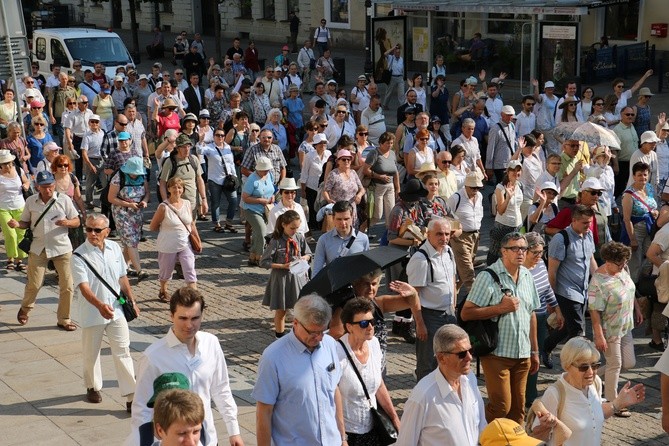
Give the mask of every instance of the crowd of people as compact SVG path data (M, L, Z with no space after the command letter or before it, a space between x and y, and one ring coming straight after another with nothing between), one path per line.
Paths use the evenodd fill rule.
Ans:
M629 89L617 78L610 94L597 95L590 86L577 95L576 82L567 82L562 98L555 94L555 83L532 81L535 94L522 97L519 112L501 96L505 72L486 83L486 71L463 79L458 90L449 94L441 56L425 83L421 72L408 77L399 45L388 49L384 62L391 75L386 88L360 74L349 93L332 57L326 20L297 52L287 46L262 69L254 42L244 51L237 37L220 64L208 57L200 35L175 37L171 72L156 61L145 75L128 65L109 79L102 64L83 72L78 60L69 76L56 64L47 80L33 67L16 86L5 86L0 111L0 225L5 243L7 270L27 271L27 287L16 320L26 326L48 267L58 271L59 301L56 326L65 331L82 330L86 400L102 402L101 342L104 334L109 338L120 388L134 427L127 444L153 444L154 434L168 445L173 422L206 445L218 444L210 401L222 412L231 445L243 445L223 353L217 338L199 330L206 304L197 287L197 257L207 233L197 222L211 220L212 233L245 233L241 247L248 252L248 266L271 270L261 304L273 312L275 341L262 354L253 396L257 401L257 443L380 445L373 409L383 412L399 435L398 444L483 444L499 430L539 444L564 427L571 432L564 445L598 445L606 417L632 417L629 408L646 397L643 384L619 386L620 372L636 365L632 329L647 320L651 350L664 351L669 250L669 122L663 112L653 119L649 106L648 72ZM146 349L136 374L129 352L129 332L122 300L141 313L128 278L147 280L150 276L140 257L145 217L151 217L146 231L157 232L159 300L168 303L172 325L166 336ZM402 251L402 262L362 274L351 283L349 299L335 305L329 296L301 295L302 288L338 258L368 251L374 242ZM391 332L416 346L416 384L399 418L384 382L388 344L384 313L394 312ZM564 373L538 400L537 375L540 366L554 369L553 351L561 344L560 361ZM494 321L497 342L483 353L462 327ZM476 355L481 363L488 395L485 405L470 364ZM489 247L480 246L482 220L493 218ZM157 59L166 50L162 34L146 50ZM397 91L397 129L385 121ZM579 137L576 124L590 122L600 130ZM76 325L69 314L76 290L81 319ZM187 286L168 291L175 269ZM204 408L185 393L169 388L186 389L199 395ZM153 194L159 203L152 215L145 215ZM593 340L586 339L586 316L591 319ZM388 295L377 295L385 273ZM479 248L488 248L486 261L477 260ZM520 434L528 412L536 415Z

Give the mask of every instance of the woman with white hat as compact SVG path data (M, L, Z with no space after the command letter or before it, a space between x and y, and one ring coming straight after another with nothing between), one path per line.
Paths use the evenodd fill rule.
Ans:
M306 199L309 207L309 225L311 229L318 229L318 223L316 219L317 211L315 203L320 183L320 178L325 164L332 154L327 148L328 141L325 135L321 133L316 133L313 138L312 144L315 149L307 154L304 158L302 165L300 180L302 191L302 199Z
M351 169L353 156L349 150L341 149L337 152L336 161L337 167L333 169L327 176L323 190L323 198L329 203L334 203L338 201L348 201L352 204L359 204L365 192L359 177L355 171ZM357 206L353 206L353 223L354 227L358 228L360 223L356 210Z
M108 199L112 207L112 212L123 251L125 260L132 265L139 281L148 278L148 274L141 267L140 258L138 249L143 225L143 210L147 207L150 197L150 192L142 157L130 157L120 168L110 180Z
M294 178L283 178L278 186L281 198L279 202L277 202L270 212L268 217L267 230L267 234L274 232L275 227L278 217L287 211L290 210L297 212L300 218L300 225L297 232L306 235L309 231L307 220L305 216L304 211L301 205L295 202L295 200L297 193L300 188L296 183Z
M648 103L653 95L648 87L643 87L639 89L637 103L633 108L636 114L636 116L633 126L640 138L644 132L651 130L651 111Z
M25 271L27 266L23 264L22 259L28 255L18 248L18 242L23 239L25 230L18 228L11 228L6 224L9 220L14 219L18 220L22 214L25 203L23 192L28 190L31 183L24 172L19 173L16 168L15 161L15 156L8 150L0 150L0 225L5 243L5 248L8 259L6 269Z
M274 185L272 177L270 173L273 169L272 161L267 157L261 156L256 161L255 171L249 176L242 189L242 202L241 206L245 211L246 218L252 229L252 242L248 262L249 266L259 266L259 261L262 255L264 246L264 238L267 233L267 225L266 209L274 204Z

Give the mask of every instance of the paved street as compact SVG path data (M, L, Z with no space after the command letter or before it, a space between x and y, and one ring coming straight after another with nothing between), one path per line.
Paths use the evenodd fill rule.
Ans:
M25 282L25 274L1 270L0 275L0 426L4 445L119 445L129 432L130 423L120 396L108 347L103 350L102 364L104 377L103 404L95 405L86 402L81 363L81 332L67 333L56 329L55 311L57 300L55 275L50 273L27 326L19 326L16 317ZM219 234L211 231L212 222L197 222L204 244L204 253L197 258L198 286L205 296L207 303L202 329L218 336L226 356L234 394L238 403L243 437L247 445L256 445L254 402L250 396L260 354L273 340L272 313L260 304L268 274L266 270L246 266L246 254L242 250L243 234ZM660 354L647 347L648 338L644 337L643 328L634 332L637 337L637 367L621 375L626 379L646 384L646 401L633 409L633 415L630 419L613 418L607 422L604 433L604 445L669 445L669 438L662 432L659 417L660 408L659 379L652 367ZM133 355L136 359L149 344L165 333L170 325L168 306L158 300L157 264L155 246L155 234L147 233L149 240L140 247L144 266L152 276L135 287L142 311L141 317L130 324ZM395 405L401 410L415 382L413 374L415 359L413 347L395 336L389 336L387 384ZM347 55L347 77L350 83L362 70L363 58L360 51ZM479 257L485 257L492 218L485 216ZM655 113L669 109L669 93L653 98L652 106ZM552 371L541 369L539 381L542 389L553 381L560 367ZM225 427L218 417L217 427L224 446ZM263 55L273 54L268 44L258 43ZM609 91L608 85L595 86L600 92ZM147 34L141 34L140 48L144 47ZM141 65L145 72L150 64L144 60ZM485 393L484 379L481 375L480 386ZM455 82L449 82L450 91L455 91ZM171 290L184 282L174 281ZM120 33L128 43L129 33ZM516 94L508 87L508 98ZM207 42L209 50L213 51L213 43ZM150 218L151 212L146 212L145 221ZM151 209L155 209L155 195ZM381 232L378 226L373 232Z

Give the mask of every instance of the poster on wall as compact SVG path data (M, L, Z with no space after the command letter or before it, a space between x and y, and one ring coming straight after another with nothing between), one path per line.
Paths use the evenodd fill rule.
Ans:
M413 42L413 60L416 61L429 62L429 36L427 27L416 27L414 26L412 31L413 35L412 44Z
M374 78L379 82L383 72L387 67L386 57L384 55L388 50L398 44L401 46L401 55L405 60L406 17L384 17L372 19L372 34L374 39L372 47L372 58L374 65Z
M551 80L556 84L557 91L561 91L568 81L574 78L578 75L577 71L578 51L578 32L576 23L562 24L548 24L542 23L540 31L540 55L539 59L540 63L539 71L541 84Z

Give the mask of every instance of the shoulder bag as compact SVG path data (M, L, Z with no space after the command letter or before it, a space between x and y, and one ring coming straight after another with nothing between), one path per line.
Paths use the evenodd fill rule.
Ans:
M74 252L74 255L82 259L87 266L96 277L116 298L119 302L123 311L124 316L127 322L130 322L138 317L134 307L133 303L122 291L119 293L114 290L101 276L84 256L77 252Z
M370 411L373 422L372 432L376 435L377 444L384 446L393 444L397 441L398 433L389 417L381 407L374 408L369 394L365 384L347 348L341 339L337 340L341 345L351 365L363 388L364 393L370 407Z
M26 229L24 237L18 244L18 248L22 250L23 252L28 253L30 252L31 245L34 237L33 236L32 228L34 228L38 225L45 215L55 202L57 198L57 194L56 196L52 198L50 202L42 213L38 218L33 227Z
M202 253L202 244L201 239L198 233L190 230L188 226L179 215L178 211L170 204L166 201L165 203L168 208L174 212L177 217L185 227L189 235L189 241L192 248L195 253Z
M223 189L227 191L236 191L241 185L241 183L237 176L232 174L228 173L226 164L224 159L222 153L216 145L215 147L221 159L221 162L225 176L223 183Z

